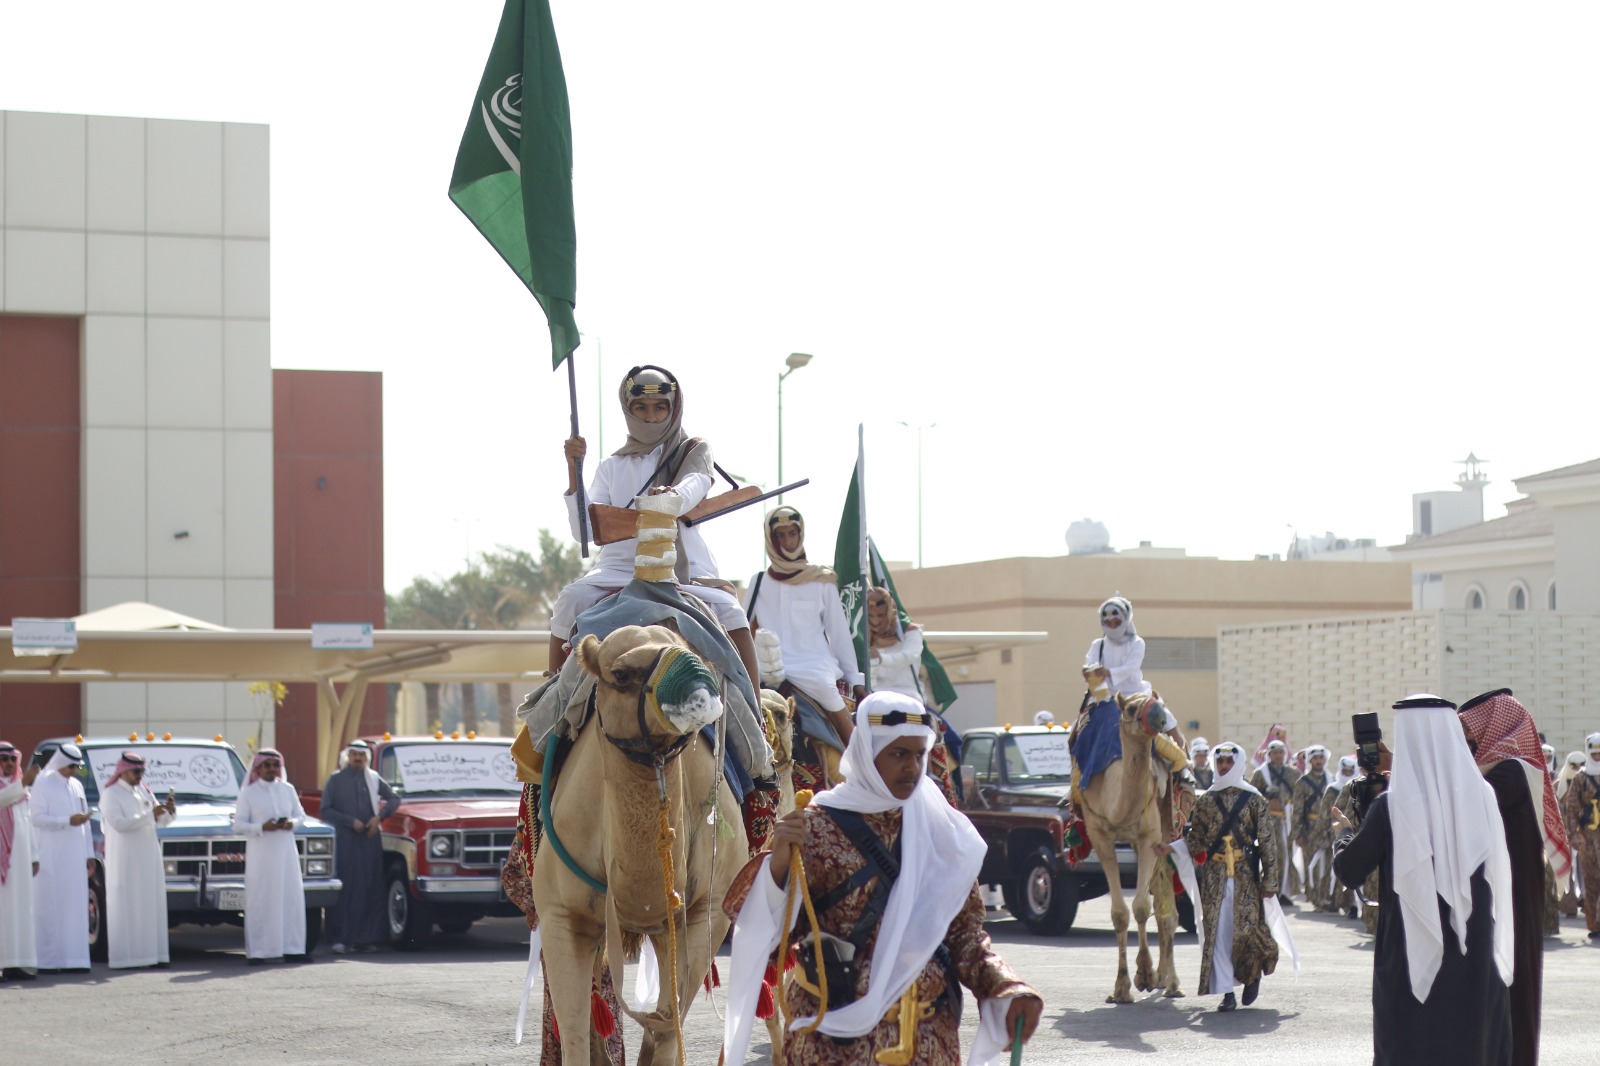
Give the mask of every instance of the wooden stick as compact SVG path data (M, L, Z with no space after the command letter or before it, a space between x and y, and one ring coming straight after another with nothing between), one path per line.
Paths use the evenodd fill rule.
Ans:
M583 478L583 462L581 458L574 461L578 513L580 533L581 555L586 560L589 556L589 530L586 500L586 491ZM566 359L568 374L570 413L570 436L575 437L579 436L579 426L578 407L575 371L575 353L569 353Z

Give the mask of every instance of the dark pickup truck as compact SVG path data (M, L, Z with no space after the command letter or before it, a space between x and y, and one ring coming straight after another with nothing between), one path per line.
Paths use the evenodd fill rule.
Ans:
M980 883L1000 885L1007 909L1036 934L1063 934L1073 925L1079 902L1105 895L1109 889L1097 857L1092 853L1075 866L1068 859L1064 837L1068 830L1070 813L1064 806L1070 791L1071 760L1068 751L1069 730L1061 727L995 727L977 728L964 733L961 769L965 797L963 809L987 843L987 854L979 878ZM1138 862L1132 848L1119 844L1116 850L1123 889L1134 887Z

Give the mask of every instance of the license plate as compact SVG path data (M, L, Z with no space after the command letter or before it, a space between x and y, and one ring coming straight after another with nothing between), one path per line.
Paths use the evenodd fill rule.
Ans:
M243 911L245 906L245 892L241 887L232 889L219 889L218 894L218 909L228 911Z

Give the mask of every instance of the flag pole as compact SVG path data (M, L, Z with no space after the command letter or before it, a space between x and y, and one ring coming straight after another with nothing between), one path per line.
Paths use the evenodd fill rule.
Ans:
M864 687L870 692L872 687L870 621L867 607L872 580L868 547L868 535L866 519L866 506L864 448L864 423L858 423L858 455L856 471L857 491L858 559L860 573L862 577L861 603L867 653L863 662Z
M583 476L583 459L578 457L574 463L581 551L582 558L588 559L590 541L587 509L586 492ZM571 437L578 437L580 432L575 367L575 352L568 352L566 359L568 373Z

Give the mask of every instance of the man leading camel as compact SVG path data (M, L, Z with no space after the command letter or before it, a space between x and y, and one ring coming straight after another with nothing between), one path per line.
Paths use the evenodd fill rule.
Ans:
M726 1062L745 1062L761 971L780 942L797 941L802 961L784 994L792 1026L781 1057L790 1066L845 1066L891 1060L915 1066L955 1066L962 1061L958 1041L962 985L978 995L980 1028L968 1063L981 1066L996 1062L1020 1023L1024 1043L1031 1037L1042 1011L1042 999L996 955L983 926L984 908L975 882L985 849L970 821L949 806L926 774L926 754L934 739L930 716L917 701L892 693L875 693L860 703L843 763L845 783L819 795L810 807L784 816L774 835L772 854L751 861L730 890L724 908L737 916L724 1051ZM803 920L792 931L783 928L793 847L797 849L825 937L818 945ZM829 1003L813 1032L804 1029L819 1012L819 967L829 976ZM900 1055L892 1060L876 1057L884 1051Z

